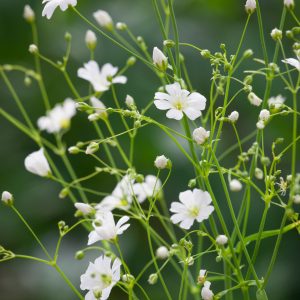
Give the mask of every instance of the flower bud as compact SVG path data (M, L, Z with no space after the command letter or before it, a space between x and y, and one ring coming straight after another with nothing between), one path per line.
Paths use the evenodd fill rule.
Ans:
M169 163L169 159L166 156L162 155L161 156L157 156L154 162L155 167L159 169L163 169L167 168Z
M262 180L264 175L262 170L259 168L255 168L255 177L260 180Z
M271 37L276 41L278 41L282 39L282 31L276 28L274 28L271 32Z
M196 128L193 132L193 138L196 143L200 145L204 144L209 137L210 135L210 131L206 131L203 127L198 127L200 128Z
M254 0L247 0L245 5L245 9L248 14L252 14L256 9L256 1Z
M160 70L164 72L167 70L168 64L168 59L159 48L155 47L154 46L153 53L153 62L159 69Z
M157 282L158 278L158 275L155 273L152 274L151 273L148 279L148 283L151 285L153 285Z
M252 49L248 49L244 51L243 56L245 58L251 58L249 57L253 56L254 53Z
M85 42L88 49L93 50L96 48L97 43L97 39L96 35L93 31L89 30L87 30L85 37Z
M265 109L261 110L261 111L259 115L259 119L265 122L269 120L270 116L270 111L266 109Z
M130 56L132 57L129 57L126 63L127 66L133 66L136 62L136 58L134 56Z
M238 120L239 116L239 113L236 111L235 111L231 112L231 113L228 117L229 120L233 123L234 123Z
M77 154L81 151L80 150L79 148L75 146L72 146L68 148L68 152L71 154Z
M129 95L127 95L125 100L125 104L126 104L128 108L133 108L131 107L135 106L135 102L133 97Z
M40 150L32 153L26 157L24 162L26 170L34 174L44 177L51 175L51 170L47 160L44 154L44 152L42 148Z
M75 259L80 260L82 260L85 256L85 255L84 251L77 251L75 254Z
M295 5L294 0L284 0L284 5L289 9L293 9Z
M162 247L157 248L156 253L156 257L159 259L166 259L168 258L170 254L168 249L164 246L160 246Z
M88 155L90 155L98 151L99 149L99 144L95 142L91 142L86 149L86 152L84 152Z
M24 19L29 23L33 23L35 20L35 14L31 7L29 5L25 5L23 15Z
M14 198L12 194L10 192L6 191L5 190L2 194L1 200L4 204L8 206L12 206L14 202Z
M106 11L102 10L99 10L95 12L94 11L93 16L94 18L99 25L104 28L110 31L112 31L114 26L113 21L111 17Z
M94 212L94 208L88 204L84 203L77 203L79 202L75 203L74 205L76 208L78 210L85 216L93 213Z
M252 105L256 106L260 106L262 102L262 98L261 100L255 93L251 92L248 95L248 99Z
M227 244L228 240L227 236L225 235L219 235L218 237L217 235L216 242L219 246L223 246L223 245Z
M173 40L167 39L169 40L164 40L163 43L163 45L167 47L168 48L173 48L175 46L175 42Z
M265 128L265 124L264 121L260 120L256 123L256 125L257 129L261 130Z
M127 29L127 27L126 23L120 22L119 21L116 25L116 28L121 31L123 31Z
M229 182L229 187L232 192L239 192L242 188L243 187L240 181L236 179L234 179Z
M35 44L31 44L29 47L29 50L28 50L31 54L35 54L38 53L38 48Z

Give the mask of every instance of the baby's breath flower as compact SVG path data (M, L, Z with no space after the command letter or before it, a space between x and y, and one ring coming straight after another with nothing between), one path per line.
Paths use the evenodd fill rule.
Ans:
M31 7L29 6L31 5L25 5L23 15L24 19L29 23L33 23L35 20L35 14Z
M295 194L293 200L295 204L300 204L300 196L298 193L296 196Z
M259 115L259 119L265 122L269 120L270 116L270 111L266 109L265 109L261 110L261 111Z
M133 191L139 203L143 202L148 198L159 196L158 194L160 191L162 184L160 180L160 179L153 175L147 175L144 181L142 182L135 183L132 188Z
M157 156L154 162L155 167L159 169L163 169L167 168L169 160L165 155L160 155L162 156Z
M190 120L194 120L202 115L201 111L205 109L206 103L206 98L199 93L195 92L191 93L186 90L181 88L180 84L176 82L176 83L165 86L167 93L159 92L155 93L155 99L154 103L157 108L161 110L168 110L166 116L171 119L182 120L184 113Z
M80 286L81 290L89 290L85 297L86 300L105 300L109 297L111 290L116 283L120 280L120 272L121 262L117 257L114 261L109 257L102 255L96 259L94 263L90 262L85 274L81 275L80 279L82 284Z
M260 120L256 123L256 127L261 130L265 128L265 124L264 121Z
M38 53L38 48L35 44L31 44L29 47L28 51L32 54Z
M229 187L232 192L237 192L241 190L243 186L242 185L240 181L236 179L232 179L229 183Z
M283 106L285 101L285 98L281 95L277 95L276 97L272 97L268 99L268 105L270 110L275 112L280 110Z
M135 104L134 98L132 96L128 95L127 95L125 99L125 105L126 103L127 107L132 108Z
M91 97L90 100L92 106L95 112L95 113L98 117L99 118L103 118L103 119L107 118L108 114L107 115L106 106L103 104L104 103L95 97Z
M94 212L94 208L88 204L84 203L77 203L79 202L75 203L74 205L78 211L79 210L83 215L88 215L93 213Z
M159 259L166 259L168 258L170 254L168 248L164 246L160 246L162 247L157 248L156 253L156 257Z
M38 151L34 152L30 154L26 157L24 162L26 170L32 173L40 176L45 177L49 176L51 174L51 170L47 160L44 154L44 152L42 148Z
M228 241L228 237L225 235L220 235L216 237L216 243L221 246L225 245L225 243L226 245Z
M168 65L168 59L160 49L156 47L154 47L153 52L153 61L154 65L156 65L160 70L164 72L167 69Z
M282 38L282 31L277 28L274 28L271 32L271 34L270 34L272 38L276 41L281 40Z
M239 116L239 113L236 111L235 111L231 112L231 113L228 117L229 120L233 123L234 123L238 120Z
M127 27L126 23L120 22L119 21L116 25L116 27L117 29L122 31L127 29Z
M203 191L199 189L189 190L179 193L179 198L180 202L172 202L171 205L170 211L174 213L171 217L171 221L175 224L180 223L179 226L184 229L190 229L196 219L199 223L204 220L209 218L210 214L214 211L214 206L209 205L212 201L211 197L208 192Z
M202 269L199 271L198 282L198 283L203 284L204 284L204 283L206 280L207 271L206 269Z
M248 94L248 98L251 104L255 106L260 106L262 102L262 98L261 100L255 93L251 92Z
M8 191L4 191L2 194L1 200L5 205L9 206L13 205L14 199L13 195L9 192Z
M204 285L201 291L201 296L203 300L213 300L214 295L210 288L211 284L211 282L207 281L206 282L205 280Z
M91 142L86 149L85 153L88 155L90 155L98 151L99 149L99 144L95 142Z
M283 62L290 65L294 67L300 72L300 53L298 50L296 53L297 59L293 58L288 58L281 61Z
M245 9L248 14L252 14L256 9L256 1L254 0L247 0L245 5Z
M93 50L96 48L97 43L97 39L96 34L92 31L91 30L87 30L85 37L85 42L88 48L88 49Z
M63 11L67 10L68 6L73 6L73 7L77 5L77 0L44 0L43 3L43 4L47 3L46 4L42 12L42 16L46 16L48 20L49 19L51 18L56 8L59 7Z
M263 179L264 173L263 175L263 171L259 168L255 168L255 177L260 180Z
M293 9L295 5L294 0L284 0L284 4L287 8L292 9Z
M72 146L68 148L68 152L71 154L77 154L81 151L80 150L79 148L75 146Z
M193 132L193 138L196 143L200 145L202 145L206 142L210 135L210 131L206 131L203 127L198 127L200 128L196 128Z
M105 28L110 31L112 31L114 26L113 21L110 15L106 11L102 10L99 10L95 12L94 11L93 16L94 18L100 26Z

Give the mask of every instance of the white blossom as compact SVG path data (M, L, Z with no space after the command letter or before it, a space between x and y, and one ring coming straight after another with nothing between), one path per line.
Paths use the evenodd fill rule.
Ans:
M96 218L93 223L94 230L89 234L88 245L94 244L96 242L101 240L105 240L107 241L116 239L118 235L120 235L131 225L129 224L124 224L129 221L129 216L124 216L116 223L115 223L113 215L110 211L106 211L102 213L97 213Z
M43 131L44 130L48 132L49 133L57 133L61 131L61 130L65 130L69 128L71 119L76 113L76 106L75 102L71 99L67 98L62 104L58 104L51 110L47 112L46 116L43 116L39 118L37 122L39 129Z
M225 235L218 235L216 238L216 243L221 246L227 244L228 240L228 237Z
M165 155L160 155L162 156L157 156L154 162L155 167L159 169L163 169L167 168L169 160Z
M34 174L44 177L48 176L51 174L51 170L47 160L44 154L44 152L42 148L38 151L34 152L30 154L26 157L24 162L26 170Z
M10 192L6 191L5 190L2 194L1 200L4 204L8 205L12 205L14 200L13 196Z
M101 69L96 61L92 60L84 64L84 68L80 68L77 73L78 77L79 77L90 82L96 92L102 92L107 91L112 83L116 84L117 83L124 84L127 82L127 78L124 76L114 76L118 73L118 68L113 66L109 63L104 64Z
M281 40L282 38L282 31L277 28L274 28L271 32L271 36L275 41L277 40Z
M240 181L236 179L232 179L229 183L229 187L231 191L236 192L240 191L242 188L243 187Z
M198 282L202 284L204 283L206 279L207 271L206 269L200 269L198 278Z
M192 190L188 190L179 194L179 198L180 202L175 202L171 203L170 211L174 213L171 217L171 221L175 224L180 223L179 226L184 229L189 229L193 225L194 221L201 222L206 219L208 219L210 215L214 210L213 206L209 205L212 201L211 197L208 192L197 189Z
M269 120L270 116L270 111L266 109L265 109L261 110L261 111L259 115L259 119L265 122Z
M99 144L96 142L91 142L87 147L85 152L87 155L91 155L93 154L99 150Z
M113 21L110 15L106 11L102 10L99 10L95 12L94 11L93 16L94 18L100 26L105 28L109 30L112 30L113 28Z
M265 124L264 121L260 120L256 123L256 127L261 130L265 128Z
M156 253L156 257L159 259L166 259L168 258L170 254L168 248L164 246L159 246L161 247L157 248Z
M46 2L46 4L42 12L42 16L46 16L48 20L49 19L51 18L56 8L59 7L63 11L67 10L68 6L73 6L73 7L77 5L77 0L45 0L41 3L45 4Z
M285 101L285 98L281 95L277 95L276 97L272 97L268 99L268 105L270 109L277 111L281 109L282 108Z
M168 59L160 49L156 47L154 47L153 52L153 57L152 55L153 61L153 63L162 71L166 71L166 70L168 66Z
M228 117L229 120L234 123L235 122L238 120L239 116L239 115L238 111L235 111L231 112L231 113Z
M190 120L194 120L201 116L201 111L205 109L206 103L206 98L199 93L195 92L191 93L185 89L181 89L180 83L176 83L165 86L167 93L159 92L155 93L155 99L154 103L157 108L161 110L168 110L166 116L171 119L181 120L184 113Z
M30 23L34 22L35 18L35 14L31 7L29 6L31 5L25 5L23 13L23 16L26 21Z
M88 48L92 50L94 50L96 46L97 42L97 38L95 33L93 31L89 30L87 30L85 37L85 42Z
M200 145L204 144L209 137L210 135L210 131L205 130L203 127L199 127L194 130L192 135L195 142Z
M254 0L247 0L245 5L245 9L247 13L253 13L256 9L256 1Z
M88 215L94 212L94 208L90 205L85 203L80 203L78 202L73 205L77 208L75 209L79 210L83 215Z
M204 285L201 291L201 296L203 300L212 300L214 295L210 288L211 284L211 282L207 281L206 282L205 280Z
M251 92L250 94L249 92L248 98L251 104L255 106L260 106L262 102L262 98L261 100L255 93Z
M28 51L32 54L34 54L38 52L38 47L34 44L30 44Z
M98 99L95 97L91 97L90 100L92 106L94 110L96 115L100 118L107 118L107 114L106 107L103 102Z
M284 5L288 8L293 8L295 5L294 0L284 0Z
M82 284L80 286L81 290L89 290L85 297L85 300L105 300L109 297L111 290L116 283L120 280L120 272L121 262L117 257L112 263L112 258L102 255L96 259L94 263L90 262L85 274L81 275L80 279Z
M281 61L285 63L286 63L294 67L300 72L300 52L299 50L297 51L296 52L297 59L293 58L288 58Z
M157 195L160 191L162 184L160 179L153 175L147 175L143 183L135 183L133 186L133 190L135 195L137 199L140 203L144 202L147 198L154 197L158 196Z

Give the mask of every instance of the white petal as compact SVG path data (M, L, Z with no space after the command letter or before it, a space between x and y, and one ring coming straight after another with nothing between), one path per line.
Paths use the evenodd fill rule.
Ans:
M166 110L171 108L173 106L170 104L171 103L165 100L155 100L154 103L156 107L157 108L161 110Z
M185 218L179 225L181 228L186 229L190 229L190 228L193 224L194 223L194 219L190 218Z
M179 110L175 109L171 109L167 112L166 116L171 119L180 120L181 120L183 116L183 112Z
M293 58L289 58L281 61L288 64L289 64L294 67L299 71L300 71L300 64L299 60Z
M96 243L96 242L101 240L101 238L97 233L95 230L91 232L90 233L88 237L88 245L90 245Z
M175 84L166 85L165 88L167 92L171 95L176 95L180 94L181 90L181 87L179 83L177 82L173 83Z
M169 101L170 99L170 95L169 95L165 93L160 92L156 92L155 95L155 100L165 100Z
M193 121L194 120L201 116L202 114L200 110L196 110L193 108L189 107L183 110L186 115L189 119Z
M118 76L114 78L113 78L112 82L114 83L125 84L127 83L127 77L125 76Z

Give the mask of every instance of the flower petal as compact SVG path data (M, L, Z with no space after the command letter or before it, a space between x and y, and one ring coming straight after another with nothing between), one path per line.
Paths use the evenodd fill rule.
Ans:
M175 109L171 109L167 112L166 116L171 119L180 120L181 120L183 116L183 112L179 110Z
M170 104L171 103L165 100L155 100L154 103L156 107L157 108L161 110L167 110L171 108L173 106Z

